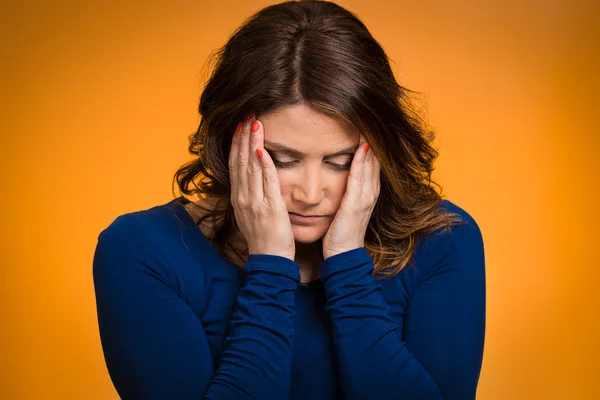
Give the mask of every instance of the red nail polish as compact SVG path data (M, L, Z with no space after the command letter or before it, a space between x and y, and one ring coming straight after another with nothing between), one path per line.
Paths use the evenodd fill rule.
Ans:
M251 130L253 134L254 133L258 131L257 130L259 129L259 123L256 121L255 120L252 124Z
M236 133L240 133L242 129L242 124L240 121L237 126L235 131Z
M256 149L257 154L259 158L262 158L263 156L262 150L260 149Z
M367 153L370 147L369 144L366 144L365 147L365 153Z
M251 114L247 115L245 121L246 122L250 122L253 118L254 120L254 116L251 112Z

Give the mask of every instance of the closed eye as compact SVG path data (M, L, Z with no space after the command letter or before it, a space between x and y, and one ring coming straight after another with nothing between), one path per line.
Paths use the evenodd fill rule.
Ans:
M272 157L274 164L277 168L289 168L294 167L292 166L298 162L298 161L283 162L279 161ZM333 168L339 171L349 171L351 166L351 163L342 165L341 164L331 163L327 163Z

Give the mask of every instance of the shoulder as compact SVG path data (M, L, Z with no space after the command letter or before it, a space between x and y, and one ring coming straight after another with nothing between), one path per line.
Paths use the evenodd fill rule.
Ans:
M469 273L474 272L484 272L484 249L483 236L480 228L474 217L463 208L448 200L444 200L438 205L446 212L457 214L461 220L459 224L432 232L420 239L414 257L422 279L437 273L456 271Z
M133 242L146 241L161 241L166 237L178 230L178 223L182 225L181 216L181 212L177 212L175 200L166 203L158 205L148 209L130 212L117 216L109 225L100 232L98 239L114 241L113 245L126 245Z
M463 208L448 200L444 200L438 205L446 212L460 215L461 221L459 225L455 225L447 229L439 230L433 233L431 239L448 245L451 244L461 243L465 241L483 241L482 233L480 228L474 217Z
M177 207L184 209L173 200L165 204L158 205L148 209L130 212L118 216L105 228L99 233L94 258L94 273L124 273L123 269L132 270L160 275L163 279L173 283L177 281L177 272L173 270L173 265L190 264L186 259L185 244L182 240L185 221Z

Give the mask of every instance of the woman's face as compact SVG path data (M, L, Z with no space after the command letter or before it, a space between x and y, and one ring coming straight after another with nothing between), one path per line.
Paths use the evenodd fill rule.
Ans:
M324 236L338 209L345 192L350 165L361 136L358 131L304 105L288 107L259 117L264 126L265 148L274 160L277 169L282 196L289 212L304 215L318 215L323 216L308 222L291 220L295 241L302 243L314 243ZM280 146L286 146L292 150L285 150ZM342 150L342 154L332 155Z

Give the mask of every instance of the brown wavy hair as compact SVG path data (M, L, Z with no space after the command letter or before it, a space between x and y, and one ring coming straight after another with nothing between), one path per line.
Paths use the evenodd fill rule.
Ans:
M257 117L287 106L304 104L328 116L350 124L364 135L381 164L381 190L365 236L365 249L374 258L375 274L390 277L395 276L409 263L420 237L436 230L448 230L452 225L461 221L460 215L448 212L439 206L442 200L441 187L430 179L438 153L432 145L434 133L428 129L410 99L412 92L397 83L384 50L356 15L334 3L325 1L289 1L265 7L249 17L208 60L215 65L200 97L199 110L201 120L197 131L189 136L189 153L198 157L178 168L173 180L183 195L218 199L209 209L196 205L208 213L197 221L198 226L205 218L212 218L214 233L210 240L220 253L234 264L243 267L247 261L248 249L240 253L233 245L232 235L239 233L230 199L230 186L228 161L232 138L237 123L251 112ZM187 204L194 203L182 196Z

